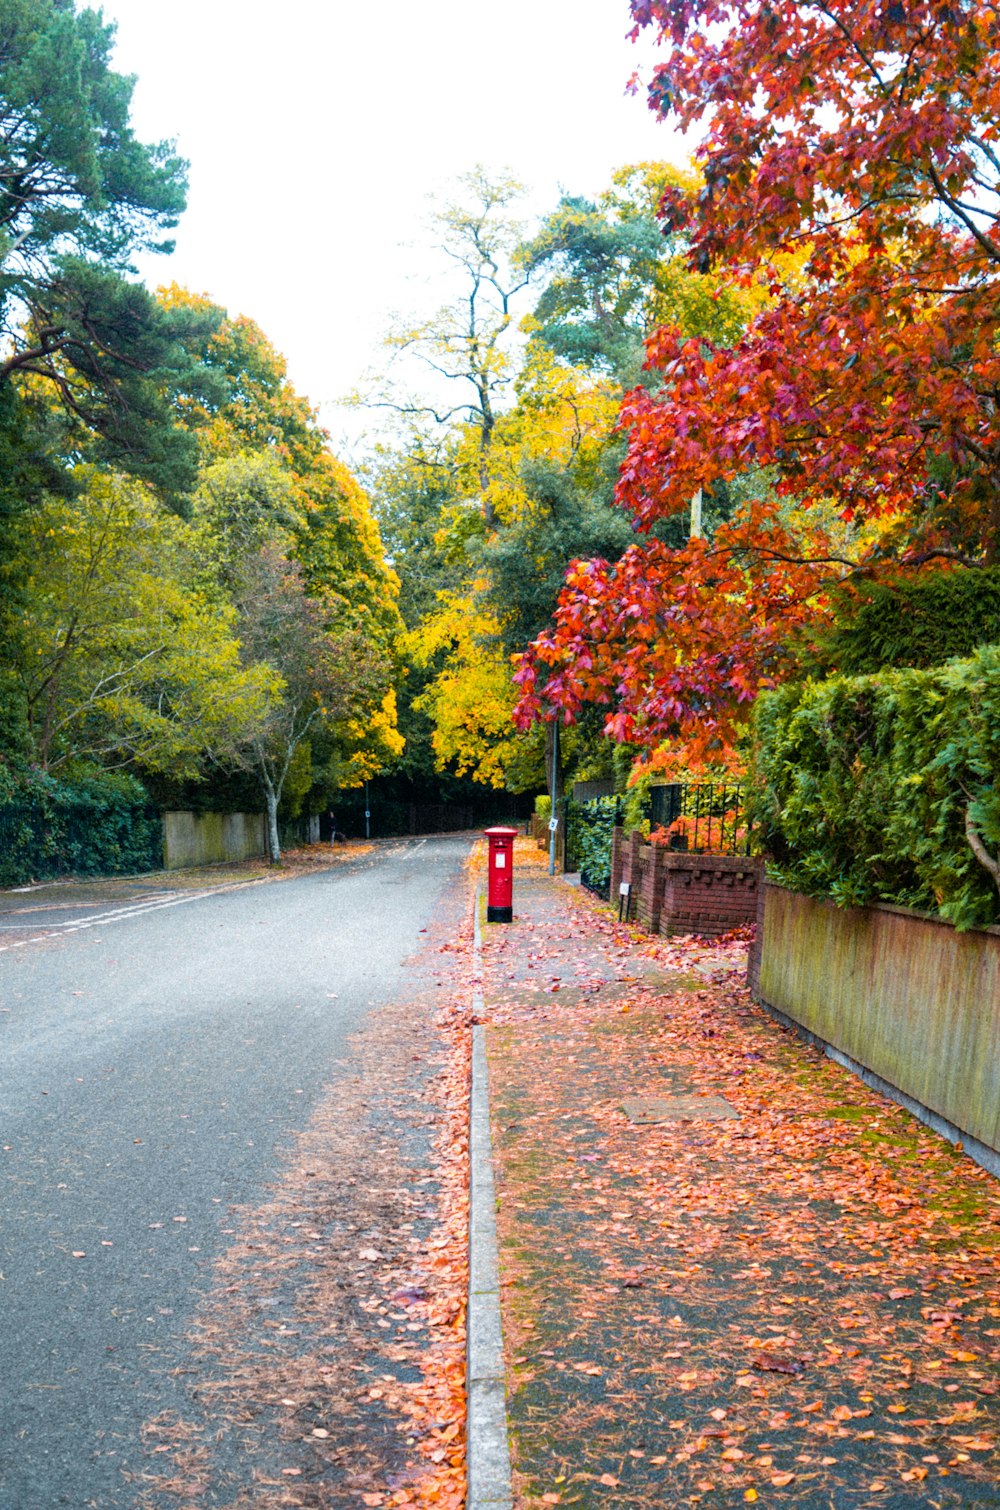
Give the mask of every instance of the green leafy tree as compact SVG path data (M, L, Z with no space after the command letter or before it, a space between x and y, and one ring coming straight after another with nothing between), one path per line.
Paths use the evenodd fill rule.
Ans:
M494 524L494 507L489 493L490 461L495 429L514 375L511 347L517 331L517 297L527 285L527 276L516 268L514 255L524 230L511 209L523 192L523 185L505 175L490 176L480 166L459 179L455 197L433 216L443 262L454 276L454 294L430 319L394 328L385 342L394 359L414 358L425 379L421 396L415 396L410 385L411 364L400 379L391 367L379 389L364 400L367 405L390 409L411 423L444 428L461 422L475 438L475 462L469 490L477 494L485 526Z
M516 700L511 660L552 620L569 565L579 558L619 559L634 540L633 522L613 501L623 447L615 428L626 384L639 380L645 341L669 309L699 339L741 327L762 290L734 294L682 264L679 239L663 237L655 213L668 185L694 185L694 177L657 162L623 167L597 200L566 196L531 238L512 244L508 200L488 197L481 181L473 185L487 211L478 220L445 213L444 252L464 270L467 299L435 321L399 335L400 350L419 349L435 378L473 380L471 355L494 362L487 404L473 381L476 401L429 410L442 429L435 435L418 428L430 407L417 401L399 407L414 427L391 458L383 453L372 472L377 509L391 540L406 606L415 739L408 758L428 739L439 766L471 774L480 783L517 788L538 783L542 764L538 737L526 740L506 727ZM523 323L528 338L519 351L509 345L511 301L494 305L495 347L480 339L478 264L461 252L492 236L491 264L504 291L516 287L518 273L538 291L533 312ZM610 770L610 749L597 720L587 718L563 751L592 772ZM703 531L732 513L734 490L721 487L699 499ZM688 520L669 519L656 526L656 538L681 546L688 536ZM496 301L496 278L484 285Z
M164 307L200 322L205 335L196 356L219 380L216 386L189 395L184 404L185 420L196 437L203 464L194 500L194 520L203 580L224 597L246 605L247 570L257 571L261 551L285 561L308 597L315 601L325 631L336 641L366 642L385 675L371 684L362 677L348 715L311 721L308 738L299 741L280 789L315 812L329 805L340 785L355 785L398 754L401 741L395 731L395 703L388 695L388 677L395 664L402 623L397 606L399 581L388 563L368 499L350 471L329 451L329 439L310 404L289 383L285 361L251 318L232 317L206 299L174 286L160 292ZM313 761L307 780L303 773L307 753Z
M518 249L518 262L541 288L530 323L535 336L568 364L611 376L623 389L641 381L646 339L667 319L679 324L687 335L720 340L737 336L761 296L754 291L739 293L685 267L681 236L664 233L656 212L668 188L692 190L698 183L694 174L657 161L624 166L613 175L611 186L594 200L566 194L535 235Z
M267 814L269 850L273 863L281 858L277 808L297 759L308 758L307 746L324 728L367 710L386 693L386 664L371 639L356 630L331 631L325 603L307 592L301 569L270 545L244 563L242 582L237 601L242 652L247 666L267 665L280 676L281 692L272 704L267 718L247 742L242 759L260 781Z
M133 255L142 250L166 251L186 200L186 166L168 143L142 144L128 121L134 81L109 65L115 29L94 10L76 11L70 0L6 0L0 11L0 335L0 387L29 377L54 391L97 455L154 483L177 507L193 478L195 448L171 408L175 393L197 384L185 328L129 276Z
M74 499L51 499L21 518L19 536L25 592L17 627L17 657L11 669L25 707L30 759L44 770L59 771L87 764L113 768L126 765L143 772L196 776L208 760L230 763L266 718L280 683L268 667L242 665L233 607L189 586L191 559L186 527L158 508L146 489L129 478L85 468Z

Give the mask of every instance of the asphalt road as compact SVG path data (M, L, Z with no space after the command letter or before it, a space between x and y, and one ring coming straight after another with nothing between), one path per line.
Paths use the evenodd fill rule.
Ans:
M0 941L0 1141L0 1510L129 1509L134 1500L122 1471L135 1463L142 1421L170 1407L182 1386L186 1330L207 1284L212 1260L226 1244L231 1207L254 1201L274 1176L284 1145L303 1126L323 1089L350 1068L349 1036L406 988L407 964L468 851L467 839L401 841L333 870L214 892L82 902L43 917L24 914Z

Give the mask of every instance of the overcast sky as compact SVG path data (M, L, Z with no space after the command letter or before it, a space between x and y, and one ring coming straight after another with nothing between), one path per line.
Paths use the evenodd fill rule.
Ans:
M424 222L434 195L475 164L510 170L531 187L530 209L540 213L555 203L560 188L591 195L605 187L615 166L644 159L684 160L687 151L670 129L655 123L643 96L625 93L630 73L653 57L648 45L629 44L626 0L503 0L493 6L461 0L385 0L379 4L333 0L170 0L104 0L104 15L118 24L117 68L138 75L132 120L143 140L173 137L191 164L189 204L172 258L147 261L141 271L152 284L175 280L256 321L288 360L292 381L320 410L336 441L356 433L359 423L336 404L377 358L377 345L391 312L419 307L428 260Z

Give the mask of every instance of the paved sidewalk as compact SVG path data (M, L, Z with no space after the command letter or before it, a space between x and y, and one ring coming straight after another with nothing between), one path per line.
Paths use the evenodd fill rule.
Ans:
M564 880L550 880L532 845L518 844L514 924L484 929L485 1003L496 1170L505 1351L516 1504L616 1507L769 1505L823 1507L1000 1507L1000 1291L1000 1186L969 1159L774 1022L751 1002L742 986L743 948L645 938Z

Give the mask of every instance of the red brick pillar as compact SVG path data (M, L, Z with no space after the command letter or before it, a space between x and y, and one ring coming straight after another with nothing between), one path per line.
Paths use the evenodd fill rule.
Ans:
M612 831L610 890L609 895L611 903L616 906L618 901L620 884L623 878L624 858L624 831L622 827L616 825Z
M648 863L645 881L650 932L659 934L664 894L665 868L665 847L659 844L650 846L647 856Z
M643 836L639 830L633 829L629 835L628 845L629 851L629 880L631 891L629 900L631 910L628 916L639 922L642 908L642 877L641 854L643 843Z

